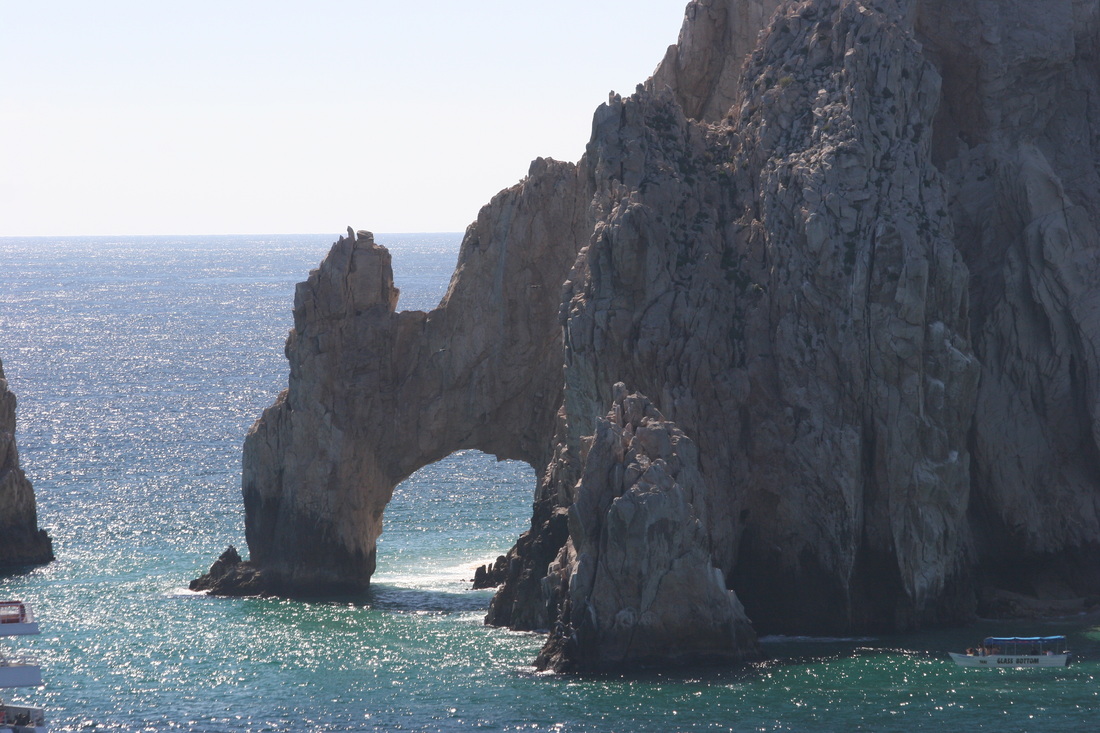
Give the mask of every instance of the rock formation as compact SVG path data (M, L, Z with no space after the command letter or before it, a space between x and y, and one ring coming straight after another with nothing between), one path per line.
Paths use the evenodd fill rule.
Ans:
M285 348L291 367L289 387L254 426L245 441L243 480L250 562L264 571L271 588L298 592L366 588L373 570L383 511L398 483L422 467L463 448L477 448L501 457L545 466L562 387L560 329L556 328L560 287L580 245L585 200L575 165L538 159L525 181L495 197L465 234L452 283L440 306L430 312L396 312L399 293L393 285L389 251L376 245L370 232L348 232L295 293L294 324Z
M235 547L230 545L213 564L207 573L190 582L189 591L205 591L215 595L243 596L264 595L269 592L269 587L262 571L254 565L243 561Z
M782 0L749 0L738 2L704 0L688 3L685 20L676 44L670 47L651 78L644 85L651 91L670 91L675 95L685 115L690 119L712 121L722 119L739 100L741 73L744 62L756 46L758 36Z
M569 539L544 580L545 594L559 608L559 619L535 665L556 671L594 671L657 663L735 662L756 654L754 631L733 591L727 590L724 574L712 564L711 541L694 503L707 495L694 444L642 395L627 395L625 385L616 384L614 403L606 419L599 419L569 514Z
M567 574L583 586L599 574L580 559L613 523L615 545L643 542L632 524L611 518L607 497L649 496L637 517L663 512L691 562L691 592L706 598L711 629L725 624L729 593L715 593L713 568L740 600L759 631L832 632L903 629L965 620L1008 592L1038 600L1100 595L1100 288L1095 241L1100 215L1097 41L1100 0L989 3L984 0L694 0L680 35L651 80L626 99L614 94L595 113L592 138L578 165L539 160L523 183L498 195L467 232L448 294L431 313L398 313L387 253L363 234L342 239L296 295L289 388L251 430L245 446L244 490L251 557L277 590L364 586L369 580L383 510L397 481L459 447L525 460L541 472L530 529L488 574L501 583L487 621L526 629L558 627L543 663L630 657L629 644L605 633L631 601L621 597L619 610L558 582ZM617 478L588 495L585 481L608 463L614 430L604 423L620 382L642 395L698 449L698 476L652 473L653 492ZM624 594L642 593L654 579L624 566ZM738 650L751 653L750 637L736 632ZM593 623L575 616L581 606L596 610Z
M16 417L16 397L9 389L2 365L0 363L0 565L24 565L48 562L53 560L52 542L45 531L38 528L36 502L32 487L20 466L15 439Z
M846 3L803 3L778 16L743 71L739 115L710 125L687 119L675 96L643 90L598 109L585 163L598 180L593 206L598 213L591 243L580 255L565 290L565 439L575 460L583 459L580 437L593 433L593 420L611 401L611 387L618 379L647 394L696 442L708 490L699 500L717 564L760 628L809 631L906 627L968 614L970 600L957 590L967 584L969 462L967 441L978 371L968 336L966 272L952 239L943 182L929 154L939 79L898 14ZM573 501L568 481L548 487L562 505ZM515 612L489 618L515 626Z

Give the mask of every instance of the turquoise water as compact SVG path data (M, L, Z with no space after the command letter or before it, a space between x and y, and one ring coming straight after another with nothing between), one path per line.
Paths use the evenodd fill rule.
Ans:
M41 658L47 685L9 697L46 706L53 730L324 731L368 730L629 731L893 731L926 730L1073 731L1096 729L1100 704L1100 619L1080 618L1043 624L982 624L966 629L890 638L765 640L770 660L741 670L702 670L623 677L567 678L535 675L530 667L542 638L485 627L481 623L490 593L467 590L474 566L504 552L527 524L535 474L528 467L465 451L424 469L400 487L386 514L375 586L361 598L309 603L276 599L214 599L185 589L230 542L245 552L239 482L241 444L246 429L287 383L283 352L295 284L319 263L335 236L326 236L0 239L0 357L20 401L18 442L24 467L36 487L41 523L54 538L57 562L0 579L0 596L34 602L44 633L14 645ZM992 633L1068 634L1082 661L1064 670L958 669L946 660L945 650L963 648ZM402 308L431 308L443 294L457 255L458 235L377 235L392 250Z

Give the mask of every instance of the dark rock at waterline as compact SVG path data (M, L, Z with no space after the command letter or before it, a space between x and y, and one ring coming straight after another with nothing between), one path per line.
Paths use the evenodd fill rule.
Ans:
M506 580L508 561L506 556L502 555L497 558L495 562L481 566L476 569L472 587L473 590L492 588L497 587Z
M1078 615L1097 610L1098 599L1079 597L1057 598L1041 597L995 588L984 588L978 595L978 613L982 618L993 619L1023 619L1038 620Z
M543 597L542 586L549 564L553 561L568 538L568 512L566 508L553 506L552 502L544 500L536 502L530 529L522 534L513 548L507 554L499 582L500 586L492 600L485 619L486 624L521 631L543 630L548 628L557 611L554 602Z
M49 562L54 559L51 539L44 530L38 528L36 502L32 486L21 468L15 440L16 416L16 397L8 388L2 365L0 363L0 566L32 565Z
M193 591L206 591L213 595L232 596L246 596L263 595L269 592L264 575L259 569L242 559L234 546L230 545L211 566L209 572L191 581L189 588Z
M52 541L45 529L29 530L23 530L19 528L0 528L0 566L12 570L18 571L20 567L37 565L52 562L55 558L52 546Z

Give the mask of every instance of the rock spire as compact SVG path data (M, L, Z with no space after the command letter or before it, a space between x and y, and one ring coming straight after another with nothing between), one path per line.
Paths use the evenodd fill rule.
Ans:
M0 363L0 566L24 565L48 562L54 559L51 541L46 532L38 527L36 502L34 492L21 467L15 440L16 418L16 397L9 389L2 365Z
M558 620L535 666L560 672L590 671L669 663L738 662L758 655L754 632L734 592L726 588L724 574L712 564L712 543L694 502L706 495L694 444L643 395L627 395L625 385L617 383L610 414L598 421L569 513L569 538L543 582L544 594L556 607Z

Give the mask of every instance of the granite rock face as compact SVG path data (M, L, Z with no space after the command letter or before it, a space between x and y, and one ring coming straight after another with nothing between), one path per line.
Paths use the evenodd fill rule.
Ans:
M651 78L645 82L646 89L654 92L669 91L674 94L686 117L697 120L716 121L725 116L731 107L739 103L741 73L745 60L756 46L759 34L769 23L781 0L696 0L687 4L685 21L676 44L670 47Z
M45 530L38 529L36 501L32 486L21 469L15 439L16 417L16 397L8 388L6 377L0 363L0 565L23 565L53 561L52 543Z
M939 78L896 7L873 10L855 2L814 2L791 6L777 17L743 70L738 115L710 126L688 120L673 95L640 91L628 99L615 98L597 112L586 162L597 182L594 205L599 212L591 243L581 254L565 290L565 410L575 445L612 398L611 387L618 379L647 394L696 442L707 489L696 503L714 543L715 562L762 628L901 628L965 613L952 590L965 580L969 478L967 438L979 369L969 342L966 269L953 242L944 183L931 158L932 122L939 96ZM810 615L789 589L821 602Z
M734 592L727 589L723 573L711 563L711 540L693 502L706 494L695 445L642 395L627 395L625 385L615 384L615 398L608 417L598 421L569 513L569 539L544 580L545 594L559 603L558 621L535 665L559 672L594 671L660 663L739 662L755 654L755 635Z
M1100 138L1097 50L1100 0L989 3L985 0L697 0L689 4L683 31L652 79L627 98L614 94L595 113L591 142L577 166L537 160L527 180L496 197L468 230L447 297L432 313L398 313L387 254L364 234L343 238L296 296L289 390L260 419L246 440L244 488L251 558L276 588L363 587L369 580L383 510L395 484L421 466L463 447L527 461L540 473L530 529L482 581L501 584L486 621L521 629L558 629L542 663L551 668L633 656L628 643L606 633L636 600L597 601L595 548L641 547L652 515L692 560L669 577L694 579L683 591L713 599L733 589L758 631L829 633L904 629L971 619L976 607L1035 608L1019 598L1066 600L1100 594L1100 403L1097 142ZM609 444L630 452L603 419L613 407L618 382L641 394L694 446L698 464L688 477L655 468L644 486L618 478L587 494L585 478L613 467ZM640 592L669 570L622 565L622 588ZM608 509L614 496L640 525ZM751 653L750 636L736 632L738 653ZM665 455L642 451L652 466Z
M982 371L973 425L973 523L980 566L995 585L1034 597L1100 595L1100 349L1100 236L1100 174L1096 162L1100 133L1100 78L1095 60L1100 49L1100 4L1092 0L1051 0L994 7L986 3L920 2L916 21L928 54L945 77L943 100L935 120L934 159L948 181L956 240L969 268L972 332Z

